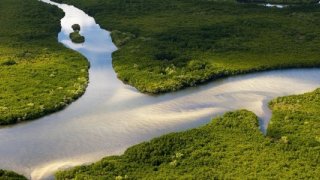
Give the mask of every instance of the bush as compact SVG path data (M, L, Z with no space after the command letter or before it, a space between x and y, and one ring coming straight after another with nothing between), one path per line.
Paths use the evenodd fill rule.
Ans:
M7 66L15 65L16 63L16 61L12 60L8 60L4 62L3 61L2 65Z
M81 29L79 24L73 24L72 27L73 30L79 32L80 30Z
M165 60L169 61L175 59L177 57L176 53L169 51L162 51L157 53L154 55L154 58L157 60Z
M78 32L74 32L70 33L70 40L71 38L72 42L77 43L84 43L85 41L85 37L79 34L81 33Z

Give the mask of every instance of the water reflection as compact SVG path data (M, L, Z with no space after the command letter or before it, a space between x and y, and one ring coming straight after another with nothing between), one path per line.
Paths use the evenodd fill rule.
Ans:
M264 4L264 6L269 7L274 7L282 9L283 8L288 7L288 5L278 4L274 4L266 3L268 4Z
M320 86L320 69L306 69L266 72L235 77L217 81L201 86L159 96L151 96L139 93L133 88L124 84L116 78L111 62L111 54L116 48L111 41L109 32L102 29L95 23L94 19L72 6L53 3L66 12L66 16L61 21L62 29L58 39L68 47L80 52L88 58L91 64L90 75L90 83L84 96L64 110L37 120L7 128L0 129L0 168L14 170L34 179L48 178L57 169L89 162L95 161L107 155L122 153L129 146L169 132L179 131L198 126L207 122L213 117L227 111L245 108L255 112L261 120L261 128L265 130L270 116L270 112L267 107L267 102L274 97L310 91ZM71 43L68 36L72 30L71 25L76 23L81 25L81 34L86 37L86 42L80 45Z

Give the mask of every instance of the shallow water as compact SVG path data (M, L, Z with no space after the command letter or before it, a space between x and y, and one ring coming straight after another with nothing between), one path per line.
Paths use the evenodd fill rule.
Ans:
M288 5L280 4L276 4L266 3L268 4L263 4L264 6L269 7L274 7L282 9L283 8L288 7Z
M73 6L54 4L66 12L66 16L61 20L62 30L58 37L59 41L87 57L91 64L90 75L90 82L86 92L82 97L64 110L37 120L13 126L0 129L0 168L15 170L33 179L39 179L52 178L52 173L60 168L64 168L98 160L104 156L122 153L127 147L166 133L195 127L209 122L211 118L224 112L245 108L254 112L259 116L262 131L266 129L271 114L266 104L275 97L311 91L320 86L320 69L302 69L262 72L223 79L197 87L157 96L152 96L140 93L131 87L118 80L111 64L111 53L116 50L107 31L101 29L92 18ZM71 43L68 37L73 23L81 24L81 34L86 37L86 43L78 45Z

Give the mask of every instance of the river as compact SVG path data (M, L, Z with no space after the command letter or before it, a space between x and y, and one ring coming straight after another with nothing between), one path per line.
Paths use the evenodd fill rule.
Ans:
M170 132L180 131L199 126L209 122L211 118L225 112L240 109L249 109L258 115L262 132L266 130L271 114L268 108L268 102L275 97L301 93L311 91L320 86L320 69L304 69L282 70L255 73L222 79L204 85L162 95L153 96L140 93L133 87L123 84L117 77L112 67L112 59L111 54L117 49L112 42L109 32L100 28L94 19L75 7L62 4L53 3L48 0L43 1L55 5L63 10L66 15L61 21L62 28L57 39L67 47L79 52L85 56L90 62L91 66L89 73L90 82L86 92L81 98L63 110L36 120L0 129L0 168L13 170L23 174L27 177L34 179L51 179L54 172L58 169L65 168L96 161L105 156L123 153L126 148L133 145ZM73 44L69 39L69 34L72 30L71 25L77 23L81 25L81 34L85 36L86 42L82 44Z

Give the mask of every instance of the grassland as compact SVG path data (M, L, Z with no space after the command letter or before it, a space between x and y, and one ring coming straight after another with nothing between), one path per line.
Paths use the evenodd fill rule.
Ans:
M169 134L137 145L127 149L123 155L107 157L96 163L86 166L81 166L65 171L61 171L56 174L56 179L317 179L320 175L320 89L306 94L277 98L271 102L270 106L273 111L272 119L266 136L259 131L257 117L249 111L241 110L227 113L221 117L212 120L212 122L202 127L182 132Z
M61 11L54 7L36 0L1 0L0 3L0 93L0 125L5 125L33 119L61 109L84 93L88 79L88 63L85 58L79 54L69 50L57 42L57 35L60 30L60 20L64 15Z
M3 170L0 169L0 180L26 180L28 179L23 176L15 173L11 171Z
M319 5L304 3L281 9L275 8L269 8L256 4L248 4L231 1L185 0L95 0L57 0L59 1L75 5L91 15L106 29L112 31L113 42L121 49L113 54L113 66L120 79L143 92L152 93L158 93L177 90L189 86L194 86L200 83L218 78L257 71L286 68L320 66L320 55L318 51L320 44L320 18ZM296 2L288 0L287 3Z

